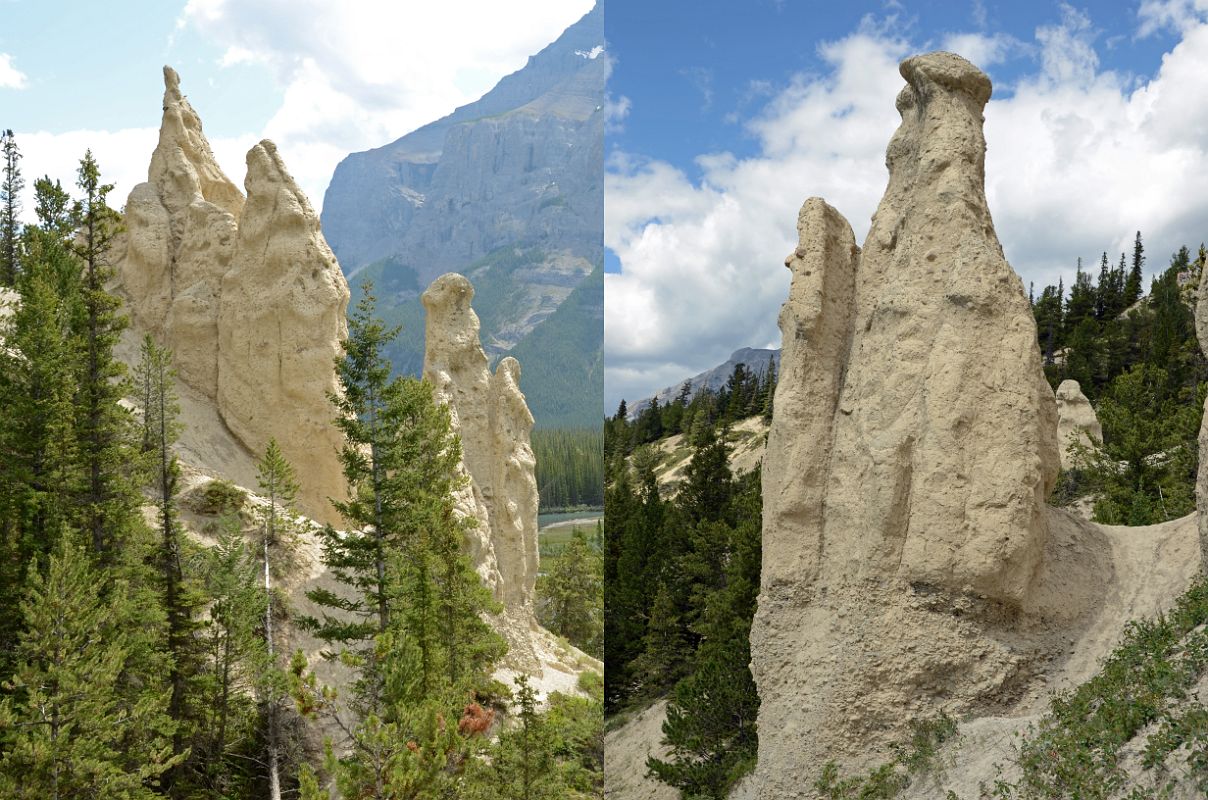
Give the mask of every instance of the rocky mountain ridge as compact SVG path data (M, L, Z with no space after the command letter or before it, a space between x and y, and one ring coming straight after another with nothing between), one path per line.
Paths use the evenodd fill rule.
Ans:
M581 353L557 346L560 339L586 339L591 356L602 349L603 284L592 279L603 261L603 97L611 63L604 49L603 10L599 5L482 98L385 146L348 156L338 165L324 200L322 225L356 292L361 280L374 281L384 316L404 331L389 353L398 373L419 374L423 361L424 310L418 295L437 276L452 269L465 275L477 286L484 347L493 362L526 343L531 355L554 366L551 372L531 371L525 389L542 425L598 425L603 369ZM577 291L575 308L584 308L585 319L555 313Z

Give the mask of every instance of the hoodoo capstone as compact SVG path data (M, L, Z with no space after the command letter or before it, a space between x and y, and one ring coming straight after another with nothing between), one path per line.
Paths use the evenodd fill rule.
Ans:
M996 692L1016 674L1023 659L986 626L1028 605L1029 592L1042 566L1050 527L1044 503L1058 472L1056 401L1043 375L1035 325L1021 281L1005 260L985 199L982 111L992 92L989 79L954 53L934 53L905 60L899 68L907 83L896 102L903 121L887 147L889 182L861 251L845 218L819 198L807 199L798 219L799 245L785 262L793 274L790 295L779 316L784 348L763 472L763 564L761 594L752 633L752 667L761 699L756 785L761 798L804 797L809 766L869 754L901 732L912 716L940 709L956 711Z
M535 617L534 594L538 568L538 494L530 435L534 421L519 387L520 367L515 358L503 358L492 375L479 338L479 321L471 306L474 290L467 278L451 272L436 279L422 296L426 312L424 376L433 386L437 399L449 406L461 439L463 465L471 480L469 493L458 498L459 511L478 520L468 547L476 567L504 608L496 625L510 645L507 660L512 667L526 671L541 670L533 638L540 633Z
M326 394L336 389L334 365L347 331L345 316L349 292L341 270L320 232L317 214L288 173L271 141L258 144L248 153L247 200L216 162L197 115L181 92L178 74L167 66L160 138L151 160L147 181L134 187L125 207L125 230L113 248L119 291L125 296L134 327L171 350L180 380L212 404L220 419L252 456L261 453L270 438L276 438L285 456L294 464L302 487L299 507L314 519L340 523L328 499L345 495L338 451L340 439Z

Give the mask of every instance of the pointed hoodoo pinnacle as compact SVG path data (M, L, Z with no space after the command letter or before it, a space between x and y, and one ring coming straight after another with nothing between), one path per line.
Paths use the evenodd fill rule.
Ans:
M534 421L519 386L520 367L514 358L503 358L493 375L479 339L479 321L471 305L474 289L465 277L451 272L436 279L421 297L426 311L424 377L433 385L436 398L448 405L462 443L462 460L472 486L472 498L459 498L459 512L479 520L468 545L478 570L504 608L494 623L509 643L508 666L530 672L541 670L535 642L542 634L535 620L534 590L538 566L538 496L530 434Z
M340 442L326 394L337 389L333 365L346 332L347 283L321 232L317 214L286 169L274 144L266 141L254 146L248 156L247 199L221 169L203 132L201 120L180 90L180 76L167 65L163 71L165 90L159 140L151 158L147 182L135 186L126 204L125 232L114 248L115 264L134 327L172 350L180 380L207 400L250 455L259 454L273 437L296 469L303 488L299 508L313 518L339 525L341 521L327 499L343 497L344 483L336 451Z
M317 214L286 168L275 145L265 139L247 153L246 202L239 218L235 255L221 282L221 301L218 314L218 409L230 430L254 452L261 453L271 438L276 440L297 471L300 487L299 506L314 518L339 524L339 519L328 499L345 497L345 484L338 455L343 440L333 422L329 396L339 391L333 364L342 354L341 341L347 337L346 311L350 293L339 264L322 235Z
M1043 374L1033 318L1020 280L1004 258L985 199L983 109L992 92L988 78L968 61L949 52L907 58L899 68L907 83L896 101L903 120L887 146L888 185L861 251L844 217L820 199L808 199L798 219L799 245L786 262L793 274L789 297L779 316L784 348L763 472L763 571L758 610L751 634L752 667L760 695L758 781L761 798L794 796L830 757L843 762L894 739L915 710L957 710L999 690L1018 659L1011 646L982 627L1027 607L1044 558L1049 526L1044 502L1058 470L1055 400ZM915 651L919 641L927 641L925 660Z

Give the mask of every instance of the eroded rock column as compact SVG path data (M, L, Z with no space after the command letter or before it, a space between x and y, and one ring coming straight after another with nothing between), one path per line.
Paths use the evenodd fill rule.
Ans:
M799 217L799 246L786 262L793 274L790 296L779 316L784 350L764 473L763 586L752 635L752 665L761 698L758 785L764 798L810 797L812 781L824 761L877 757L876 748L900 735L911 718L966 707L997 691L1016 674L1024 660L993 630L1024 604L1042 559L1048 530L1044 502L1058 471L1055 401L1042 373L1034 323L1021 281L1004 259L984 196L983 108L992 91L987 77L959 55L936 53L904 60L900 70L907 83L896 103L903 120L887 149L889 184L860 251L843 216L817 198L807 201Z

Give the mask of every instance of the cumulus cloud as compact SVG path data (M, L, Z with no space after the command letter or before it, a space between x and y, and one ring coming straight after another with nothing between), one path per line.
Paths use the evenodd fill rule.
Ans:
M620 258L622 273L606 275L605 351L607 402L638 398L723 360L737 347L779 343L776 314L787 293L789 274L781 264L796 242L796 212L808 196L822 196L849 219L860 242L886 183L884 149L899 120L892 103L902 84L896 62L920 47L867 24L847 38L822 45L823 74L794 79L746 125L759 144L758 154L744 159L724 153L698 156L699 181L668 164L614 151L606 171L605 242ZM1036 62L1035 73L1016 82L1009 96L992 99L986 110L988 200L1008 259L1025 280L1039 287L1071 274L1078 256L1093 265L1105 249L1113 263L1141 229L1146 243L1151 273L1163 268L1170 252L1183 244L1195 247L1205 236L1208 200L1195 180L1208 171L1208 145L1200 133L1208 127L1208 23L1188 22L1155 76L1140 84L1099 67L1093 22L1083 13L1065 6L1059 23L1037 29L1034 42L1019 43Z
M283 101L261 134L276 141L295 176L317 207L337 162L349 152L380 146L481 96L505 75L523 67L528 57L547 45L592 8L592 0L526 0L522 3L501 3L490 0L460 0L454 3L398 3L391 0L363 0L339 4L316 0L263 0L253 3L230 0L188 0L177 27L193 29L224 50L219 65L256 63L269 67L284 92Z
M1138 17L1141 23L1137 36L1145 38L1161 30L1170 30L1177 33L1190 29L1203 20L1208 13L1208 0L1143 0L1138 10Z
M942 40L941 49L960 54L982 68L987 69L1004 62L1015 53L1021 51L1024 47L1023 43L1009 35L1000 33L996 34L970 33L949 33Z
M132 128L112 131L82 129L63 133L36 132L19 133L17 139L23 158L21 164L26 182L26 189L22 196L23 219L34 222L33 185L35 179L45 176L58 181L74 195L79 161L90 148L100 168L103 181L115 187L109 198L110 205L120 208L134 185L147 179L147 163L159 137L157 128Z
M0 53L0 89L23 89L27 87L28 83L28 77L14 66L12 56L6 53Z

